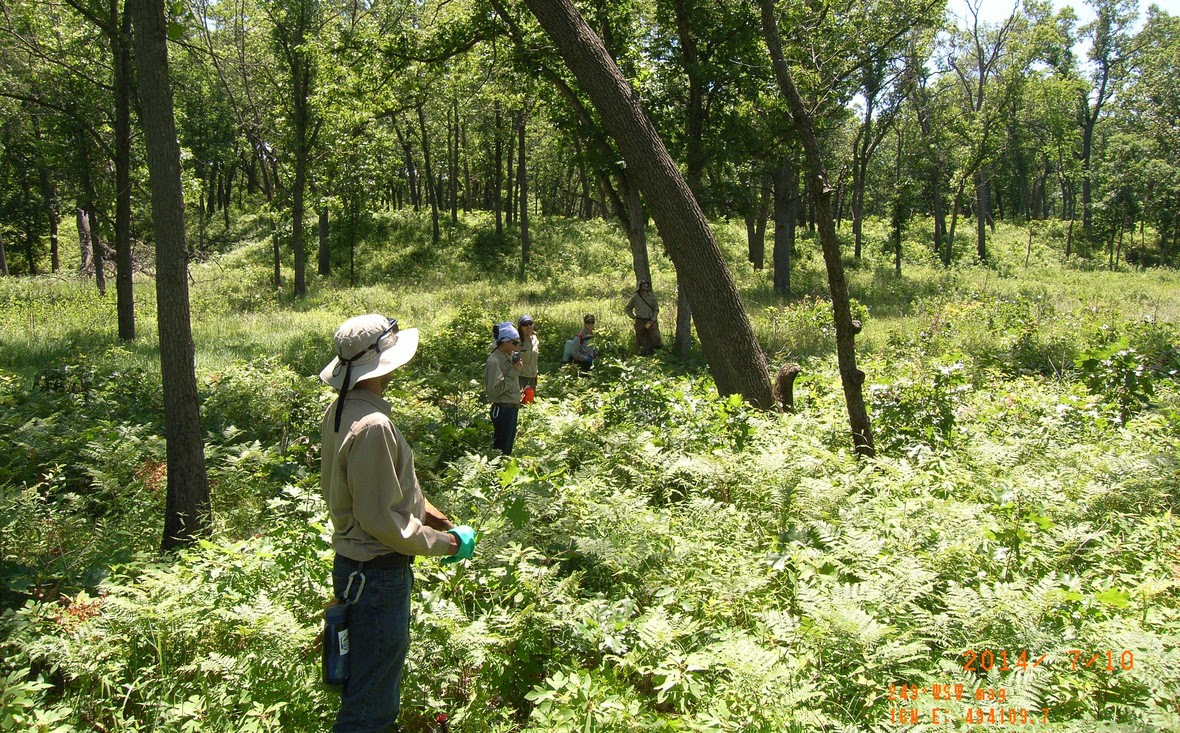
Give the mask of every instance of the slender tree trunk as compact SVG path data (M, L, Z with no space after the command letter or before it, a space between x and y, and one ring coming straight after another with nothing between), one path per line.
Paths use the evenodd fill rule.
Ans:
M296 80L295 130L296 138L295 172L292 195L292 242L294 258L294 296L301 298L306 296L306 261L304 235L305 195L308 162L310 154L308 101L307 97L309 81L306 77L309 71L305 68Z
M516 156L516 134L514 126L508 129L507 138L507 153L505 162L506 174L504 207L505 211L505 224L510 227L514 224L516 211L515 197L516 177L514 167L514 163ZM509 120L513 117L509 112Z
M79 274L86 276L92 274L94 266L93 253L89 223L85 210L82 206L82 202L75 208L76 223L79 236L80 257Z
M464 213L470 213L472 209L472 195L473 191L469 161L470 158L465 124L459 127L462 145L464 180Z
M59 214L57 208L56 197L47 165L40 168L40 179L43 201L47 216L49 227L50 238L51 272L57 273L60 268L59 237Z
M119 0L110 0L111 31L110 42L114 63L116 210L115 225L116 303L119 339L132 342L136 337L132 272L133 268L131 248L131 186L130 179L131 157L131 67L130 48L131 20L125 4L121 10Z
M773 251L773 286L775 291L783 295L789 295L791 291L790 273L791 267L791 255L793 251L799 207L798 178L798 171L787 156L784 156L780 166L773 172L774 190L774 215L775 227Z
M403 135L401 128L395 120L393 124L395 132L403 151L408 181L408 185L413 211L418 212L420 207L419 186L417 168L413 155L409 135Z
M754 405L769 410L774 404L767 367L733 280L701 209L652 125L644 113L633 90L607 52L603 44L573 7L571 0L525 0L528 5L599 112L606 128L618 145L628 169L644 193L669 254L687 291L686 295L696 315L703 350L721 395L740 393Z
M646 238L647 213L642 203L640 191L628 174L622 172L618 174L620 185L620 194L626 206L624 223L631 248L633 267L637 283L643 281L651 282L652 278Z
M129 0L129 9L135 22L136 57L142 110L140 115L145 135L156 241L156 269L159 336L164 397L164 416L167 451L167 495L162 546L166 550L190 543L208 528L210 502L194 366L194 348L191 331L180 159L168 72L164 0Z
M520 268L520 279L525 279L528 269L530 255L531 241L529 230L528 213L528 180L526 146L526 133L527 119L523 110L520 115L518 126L519 134L519 159L517 168L519 183L519 220L522 254Z
M270 236L272 244L273 270L273 282L274 288L277 292L282 289L281 270L281 244L278 237L278 233L275 221L273 207L268 205L267 215L270 231Z
M1071 217L1067 231L1067 237L1063 259L1067 261L1071 253L1072 236L1075 220Z
M318 214L318 267L317 271L319 276L326 277L331 276L330 228L329 212L327 208L321 208Z
M36 258L36 238L32 227L26 227L25 234L25 244L26 258L30 274L37 275Z
M492 202L495 211L497 240L502 239L504 226L503 215L503 164L502 117L501 103L497 99L494 103L494 163L495 167L494 182L495 187Z
M977 219L977 256L980 263L987 262L986 250L988 207L988 189L986 167L981 167L977 175L976 191Z
M432 242L437 244L440 240L439 205L437 190L434 180L430 157L430 148L424 105L417 105L417 112L423 148L423 163L425 167L424 175L427 185L427 195L430 201L431 209L432 233Z
M0 236L0 276L9 276L9 272L4 244L2 236Z
M458 224L458 194L459 134L459 117L457 100L452 101L452 123L448 129L448 150L449 188L451 219L452 226Z
M758 203L753 214L752 227L748 221L748 237L749 259L756 271L760 271L764 268L765 254L765 236L772 193L772 178L770 174L764 173L761 178L761 182L758 197Z
M827 185L825 168L810 116L796 87L781 50L773 0L759 0L765 37L779 87L791 110L793 126L803 145L811 176L814 203L831 293L836 331L837 355L854 445L857 454L872 456L875 452L870 424L862 393L865 376L856 366L854 339L855 334L849 306L849 298L830 203L831 192Z
M106 248L100 237L95 209L89 209L86 213L89 224L90 236L95 267L96 282L100 295L105 296L106 292L105 253Z

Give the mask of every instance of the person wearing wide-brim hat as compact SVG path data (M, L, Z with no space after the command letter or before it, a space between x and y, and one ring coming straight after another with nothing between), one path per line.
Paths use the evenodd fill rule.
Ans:
M523 367L521 355L517 349L520 345L520 334L510 321L497 324L495 346L485 364L485 387L490 406L490 414L494 432L493 446L505 455L512 455L517 430L519 407L521 401L520 374Z
M390 419L391 405L381 397L396 368L408 362L417 351L417 329L400 330L396 320L372 313L346 320L334 334L336 357L321 371L321 379L339 392L322 420L321 489L328 506L333 530L333 594L340 603L348 604L349 662L334 731L395 730L400 704L400 683L409 642L412 560L414 555L447 556L446 563L473 557L476 533L468 526L456 526L423 496L415 472L411 447Z
M639 355L645 356L662 347L663 343L659 330L658 317L659 307L657 299L651 289L650 281L639 281L637 289L625 308L625 312L634 322L637 350Z

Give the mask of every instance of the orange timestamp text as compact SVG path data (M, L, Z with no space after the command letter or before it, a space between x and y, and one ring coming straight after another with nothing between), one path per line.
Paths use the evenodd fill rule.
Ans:
M968 649L960 653L964 660L963 671L981 672L1035 669L1045 664L1049 654L1031 654L1026 650L1013 651L984 649L980 650ZM1129 650L1123 650L1118 654L1113 650L1085 651L1078 649L1071 649L1067 651L1071 659L1071 669L1095 669L1113 672L1121 670L1128 671L1134 668L1134 653Z
M1047 724L1049 720L1049 708L1031 710L1027 708L1005 707L998 708L994 707L984 708L978 707L968 708L961 718L956 718L950 711L935 707L927 713L916 708L890 708L890 722L894 724L907 725L931 724L936 725L947 724L958 720L971 725L1026 725Z

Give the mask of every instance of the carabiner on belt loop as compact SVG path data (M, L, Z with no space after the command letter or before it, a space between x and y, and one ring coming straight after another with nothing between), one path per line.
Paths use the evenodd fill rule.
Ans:
M347 584L343 596L342 601L350 605L357 603L363 594L366 578L365 574L360 570L356 570L349 575ZM358 588L355 598L350 599L349 594L355 577L359 575L360 577Z

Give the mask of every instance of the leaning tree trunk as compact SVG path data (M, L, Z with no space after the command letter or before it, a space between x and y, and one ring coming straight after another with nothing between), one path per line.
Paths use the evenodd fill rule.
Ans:
M141 109L152 198L153 221L156 238L156 270L159 337L164 398L164 416L167 451L167 497L162 546L166 550L190 543L208 527L210 503L194 367L194 347L191 331L180 158L168 72L164 0L129 0L134 26Z
M699 205L640 105L636 95L607 52L603 42L583 20L570 0L525 0L602 117L604 127L616 141L627 166L643 193L678 274L694 313L705 356L721 395L740 393L755 406L769 409L774 405L766 362L730 273Z
M837 343L837 356L855 450L859 455L875 455L872 432L862 392L865 375L856 366L854 340L855 330L850 311L848 295L834 221L830 206L831 190L828 185L821 152L815 136L811 118L796 87L782 52L774 12L774 0L759 0L764 34L779 87L791 110L794 128L803 144L811 174L813 198L832 299Z

